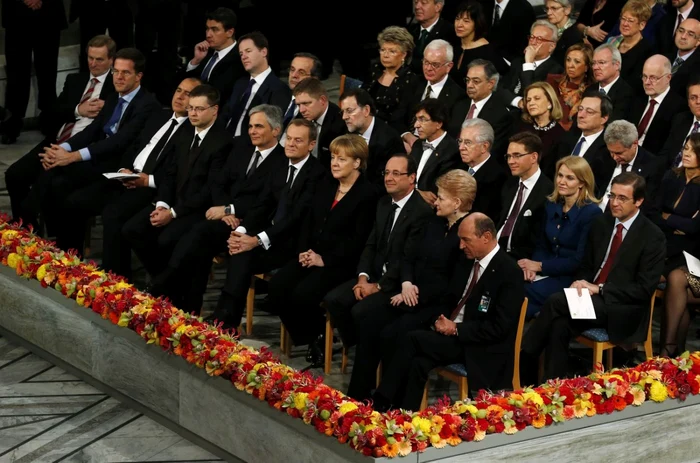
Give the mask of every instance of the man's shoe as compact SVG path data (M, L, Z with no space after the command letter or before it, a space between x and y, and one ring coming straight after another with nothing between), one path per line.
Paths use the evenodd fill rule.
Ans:
M324 349L324 345L325 335L319 335L317 339L311 342L308 346L306 356L306 360L311 366L311 368L318 368L324 365L325 356Z

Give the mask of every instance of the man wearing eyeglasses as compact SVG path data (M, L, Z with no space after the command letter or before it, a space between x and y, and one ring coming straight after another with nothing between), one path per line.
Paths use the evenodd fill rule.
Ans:
M610 117L610 122L621 119L628 120L628 116L630 103L635 97L634 90L625 80L620 78L620 74L622 63L622 57L620 51L613 44L603 44L595 49L593 59L591 65L596 83L588 87L585 93L592 91L597 91L609 97L613 106L613 111Z
M690 18L683 21L675 32L674 40L677 50L666 55L672 64L671 71L673 78L671 81L671 90L683 98L687 95L685 93L688 82L691 77L700 73L700 53L695 53L700 43L700 21L697 19Z
M678 30L685 21L689 19L700 19L700 5L696 2L692 0L670 0L666 6L667 13L663 19L659 22L657 33L657 41L658 49L663 53L667 55L675 54L677 45L673 43Z
M638 129L639 145L654 154L659 153L667 136L671 129L671 121L674 116L685 109L685 100L671 90L670 84L676 76L672 80L671 62L662 55L653 55L645 61L641 77L646 99L636 98L631 102L630 121L636 125Z
M424 57L424 51L428 44L434 40L439 39L445 40L449 43L456 43L456 38L453 25L451 23L452 18L448 18L449 21L442 18L441 13L445 5L445 0L414 0L414 8L416 24L410 26L409 31L412 35L416 46L413 52L413 56L418 57ZM416 75L420 75L422 71L420 59L413 59L411 63L411 68Z
M613 110L613 105L608 97L594 90L592 91L587 90L579 106L577 113L577 127L573 128L562 137L556 148L556 154L557 160L569 155L582 157L591 163L597 158L609 156L602 136L603 132Z
M700 132L700 75L693 75L690 80L687 87L687 104L689 111L679 113L673 119L671 123L671 130L663 146L658 155L666 160L667 165L671 167L680 167L682 160L682 150L691 134Z
M510 71L504 78L502 88L506 102L515 108L522 108L522 93L531 83L546 80L548 74L559 74L565 72L560 64L552 57L558 38L558 28L545 20L536 20L530 29L529 41L523 55L512 61Z
M542 148L541 139L535 134L527 132L521 132L510 137L508 149L505 158L512 175L507 181L503 187L501 195L501 216L497 224L499 245L515 260L531 258L537 240L542 231L541 226L545 216L545 206L546 198L553 190L553 183L544 175L539 167L539 159Z
M569 343L572 337L590 328L604 328L607 332L610 342L630 348L646 339L649 320L650 301L656 290L663 269L666 252L666 240L663 232L649 219L640 213L640 208L645 199L646 186L643 177L626 171L613 179L609 196L611 214L602 214L593 221L577 278L571 286L580 292L589 291L596 316L594 320L572 319L564 292L556 293L546 301L541 312L523 339L521 358L521 373L524 384L539 384L537 373L540 354L546 349L544 379L567 377L569 373ZM620 360L629 361L636 350L634 348Z

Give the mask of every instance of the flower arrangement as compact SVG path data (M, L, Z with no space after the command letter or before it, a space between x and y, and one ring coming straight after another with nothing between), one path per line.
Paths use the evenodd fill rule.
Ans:
M513 434L529 426L540 428L560 422L614 412L649 401L660 402L670 399L685 400L688 395L700 393L700 352L686 353L677 358L652 358L634 368L595 372L585 377L552 380L540 386L495 393L481 391L475 399L451 403L447 397L419 412L397 409L382 414L372 409L371 404L359 402L328 386L308 372L299 372L283 364L267 349L256 350L242 345L233 334L176 308L167 300L142 293L121 277L101 270L92 262L86 263L16 224L9 224L6 217L0 217L0 261L15 270L18 276L39 281L43 287L51 287L115 324L130 328L147 341L204 369L208 375L228 378L235 387L312 426L318 431L368 456L396 457L424 451L429 446L440 448L484 439L487 434L498 433Z

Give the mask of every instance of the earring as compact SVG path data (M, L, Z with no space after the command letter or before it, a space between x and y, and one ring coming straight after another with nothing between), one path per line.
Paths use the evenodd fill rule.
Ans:
M551 110L552 108L551 104L550 106L549 104L547 109Z

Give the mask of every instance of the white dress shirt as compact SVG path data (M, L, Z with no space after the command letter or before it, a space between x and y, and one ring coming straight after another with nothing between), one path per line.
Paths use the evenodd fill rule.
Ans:
M92 78L97 78L98 81L93 90L90 100L99 99L105 81L110 74L109 70L100 76L91 76L86 85L83 92L83 96L90 87ZM85 129L94 119L92 118L81 116L78 112L78 108L80 104L77 104L74 110L74 115L76 120L71 131L71 137ZM61 133L65 124L60 129L58 133L59 135Z
M600 268L596 274L593 280L595 280L598 276L604 267L609 255L612 242L617 231L617 225L621 223L623 224L622 236L623 242L625 238L634 221L635 221L639 214L639 209L636 214L624 222L620 222L619 219L615 219L614 227L611 236L605 255L605 256L600 265Z
M235 41L229 46L217 52L218 54L218 60L214 63L209 71L209 77L214 69L223 59L228 53L232 51L238 41L233 40ZM201 62L197 65L192 65L191 62L188 62L186 70L190 71L196 68L204 63L204 67L202 69L206 68L206 64L208 64L209 60Z
M360 134L365 140L367 142L368 146L369 144L371 137L375 124L375 117L371 116L372 118L370 124L364 133Z
M477 280L474 285L476 285L481 277L484 275L486 269L495 255L500 249L500 246L497 244L492 251L487 254L483 259L479 260L475 260L474 265L479 264L479 269L477 275ZM466 303L461 309L454 321L456 323L461 323L463 320ZM474 271L470 272L470 276L460 299L464 297L471 283L471 281L474 275Z
M646 127L645 131L639 139L639 145L643 145L644 140L647 132L652 123L661 104L666 96L670 90L670 85L666 90L654 98L657 103L654 107L651 118L648 123ZM649 108L649 101L652 99L649 97L645 108L642 113L642 119Z
M611 190L612 180L618 175L622 173L622 165L618 164L615 168L609 182L607 187L605 193L601 199L601 201L598 205L600 209L604 212L606 208L609 201L608 196ZM634 158L628 163L628 167L626 172L631 172L638 153L638 149L637 148Z
M490 158L491 156L489 153L488 156L480 163L472 167L469 167L474 171L474 175Z
M488 96L481 100L475 103L472 99L472 104L476 105L472 118L478 118L480 113L484 106L489 100L493 95L493 93L492 93L488 95Z
M147 161L153 149L168 130L174 119L177 123L166 141L166 144L188 117L186 116L179 117L174 113L168 120L153 136L146 145L136 157L133 163L133 172L141 172ZM153 175L149 175L149 188L156 188L156 187Z
M521 208L520 212L523 212L523 208L526 203L528 197L541 175L541 169L538 168L536 172L532 176L526 180L521 179L518 185L518 190L520 187L520 183L524 184L525 188L524 187L523 194L521 204ZM508 213L505 218L509 217L517 200L517 189L510 207ZM507 251L510 251L512 235L512 232L508 239ZM504 224L498 232L497 234L497 238L500 239L501 234L505 226L505 222ZM514 228L517 222L517 217L515 217L515 221L512 223Z
M429 159L433 154L438 145L441 143L447 134L445 131L443 134L434 140L430 141L426 140L434 147L431 149L423 150L423 151L417 170L416 179L416 183L417 183ZM424 141L418 140L422 143Z
M597 138L603 134L604 129L596 133L586 136L582 134L582 136L585 140L581 148L579 153L579 157L583 157L588 150L591 145L595 142ZM578 144L578 139L577 142Z
M252 87L250 95L245 105L245 107L237 124L235 134L236 137L240 136L242 131L242 124L249 109L252 100L262 84L268 76L272 73L272 69L269 66L267 69L259 74L255 77L250 78L256 82Z
M611 88L620 78L619 74L618 77L612 81L612 82L605 86L603 86L599 84L599 89L602 89L605 93L606 95L610 93L609 92Z

